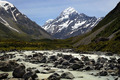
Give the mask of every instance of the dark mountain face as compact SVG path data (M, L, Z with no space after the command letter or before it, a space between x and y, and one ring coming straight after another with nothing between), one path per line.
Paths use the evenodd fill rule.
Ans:
M120 1L115 8L106 15L104 19L99 22L98 25L95 26L90 32L85 34L81 36L78 36L71 39L75 40L73 41L74 45L74 47L78 47L82 50L91 50L96 51L94 50L99 51L108 51L116 53L120 53ZM83 44L83 47L79 47L80 46L82 46Z
M6 1L0 1L0 23L5 25L3 26L7 28L10 30L10 31L12 35L7 35L7 30L6 33L5 31L6 35L3 34L4 36L0 36L0 37L5 38L6 38L5 36L9 36L9 38L11 38L15 39L13 38L17 39L15 38L25 39L25 38L29 40L30 39L41 39L46 38L50 39L52 38L47 32L34 22L29 19L28 17L23 14L12 4ZM2 30L1 28L1 32L5 32Z
M91 31L94 31L98 29L107 24L113 20L119 17L120 17L120 1L115 8L107 14L103 20Z
M61 39L63 39L71 37L85 33L89 31L96 25L97 25L100 20L102 20L102 18L98 18L98 19L95 17L90 17L82 13L80 15L74 8L68 7L70 8L65 9L56 19L52 20L51 19L47 21L45 25L43 27L46 31L52 35L53 35L53 37Z

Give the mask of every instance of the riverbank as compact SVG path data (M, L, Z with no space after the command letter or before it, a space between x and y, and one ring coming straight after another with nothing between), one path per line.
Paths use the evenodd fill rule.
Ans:
M102 52L97 52L101 54L97 54L94 52L90 52L93 54L81 53L77 53L67 50L68 51L52 50L45 50L43 51L17 51L5 52L0 54L0 64L7 64L5 65L1 65L0 67L1 73L8 73L8 77L6 74L6 80L8 79L11 80L16 78L16 80L19 79L15 75L19 74L22 73L23 75L19 77L19 78L23 79L27 78L26 77L33 78L36 80L46 79L51 80L71 80L69 79L78 80L100 80L114 80L117 78L119 78L120 69L119 65L120 61L120 56L118 55L106 55ZM21 68L25 71L22 71L21 73ZM20 71L16 73L15 70ZM14 76L13 73L15 74ZM32 75L27 75L30 74ZM6 68L7 66L7 70ZM36 78L35 76L36 74ZM67 76L64 76L65 75Z

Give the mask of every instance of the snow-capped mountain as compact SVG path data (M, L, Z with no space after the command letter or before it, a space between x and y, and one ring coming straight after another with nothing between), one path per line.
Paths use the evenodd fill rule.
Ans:
M25 39L23 38L31 39L29 38L34 39L49 38L51 38L51 36L44 30L38 25L34 22L32 21L26 16L19 11L14 5L9 2L4 0L0 0L0 25L3 25L1 26L0 27L0 38L20 38Z
M57 18L53 20L54 19L51 19L47 21L46 22L42 27L49 33L52 35L53 35L53 37L61 39L63 39L71 37L85 33L89 31L95 26L99 23L98 22L102 20L102 18L90 17L82 13L80 15L74 8L70 7L66 9L65 9Z

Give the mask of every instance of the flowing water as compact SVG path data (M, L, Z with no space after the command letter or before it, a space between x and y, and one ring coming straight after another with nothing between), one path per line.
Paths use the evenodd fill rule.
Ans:
M91 59L94 59L96 61L98 57L104 57L110 59L111 57L118 58L120 57L116 55L112 56L106 56L102 54L103 55L91 54L80 54L76 53L64 52L56 51L53 50L49 51L33 51L35 52L31 51L26 51L16 52L18 51L14 52L7 52L7 54L15 54L16 57L9 60L16 60L20 59L21 60L17 62L19 63L23 63L26 67L26 68L30 68L29 67L38 69L39 71L43 71L44 67L39 66L47 63L32 64L34 63L26 62L24 61L25 59L26 54L27 56L30 55L37 53L42 53L47 56L55 55L60 54L71 55L80 59L82 59L80 58L84 55L87 56ZM62 71L69 72L71 72L74 76L75 78L72 80L113 80L117 77L115 76L103 76L105 77L101 76L97 76L91 75L91 73L95 74L95 73L99 72L94 70L90 71L73 71L66 69L64 69L54 68L52 63L47 65L52 68L51 69L60 74L61 74ZM36 74L38 75L39 79L46 79L53 73L44 74L40 73ZM9 73L9 76L12 77L12 72L6 72ZM70 80L68 79L60 79L63 80ZM2 72L0 72L0 73L4 73ZM1 53L0 55L2 55Z

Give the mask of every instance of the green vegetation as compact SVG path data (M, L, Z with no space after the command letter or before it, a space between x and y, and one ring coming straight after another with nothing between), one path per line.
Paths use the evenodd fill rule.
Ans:
M79 46L77 49L76 47L77 52L78 50L83 51L102 51L111 52L115 53L120 54L120 41L114 41L110 40L112 41L108 41L102 42L102 41L98 43L93 42L93 43L88 44L90 45L85 45Z
M76 41L79 42L83 40L86 41L84 40L89 41L85 39L89 39L92 41L88 44L86 45L82 44L84 45L80 45L76 47L75 46L76 51L105 51L109 52L118 53L120 54L120 1L117 6L109 13L108 13L104 19L100 22L99 23L91 32L87 33L89 35L84 35L84 37L80 37L80 38L78 37ZM103 38L101 37L105 38L109 38L111 40L105 41L100 41L96 42L94 41L100 38ZM95 34L92 33L98 33L96 32L100 30L100 29L104 29L101 31L96 35L94 36L96 37L90 37L94 35ZM93 34L93 35L90 35L92 34Z
M23 40L27 40L27 39L31 37L26 34L21 32L20 34L13 31L6 26L1 23L0 24L0 40L13 39Z
M115 35L113 39L113 40L120 41L120 31L118 31Z
M7 51L16 49L17 50L48 50L55 49L68 48L72 48L71 43L70 42L72 41L66 40L56 40L58 39L54 40L44 39L42 40L38 40L28 41L30 42L26 41L22 41L12 40L8 40L0 41L0 50L7 50Z
M93 32L97 30L103 26L107 24L117 18L120 17L120 13L119 15L120 11L120 1L115 8L105 16L105 18L101 21L99 23L92 31Z
M51 50L67 48L72 48L76 50L77 51L105 51L109 52L118 53L120 54L120 13L120 3L118 3L118 4L103 20L91 31L85 34L78 36L69 38L64 40L56 39L52 40L48 39L36 40L36 38L31 38L25 33L24 33L21 35L17 34L13 32L5 26L2 24L0 24L0 50L8 50L6 51L13 50L46 50ZM29 30L23 26L20 27L21 31L27 31L27 33L31 33L34 35L30 35L34 37L35 37L33 32ZM110 40L106 41L104 41L98 40L96 43L95 40L102 37L109 38L110 35ZM37 32L35 35L38 37L42 33ZM20 38L17 40L15 39ZM29 40L26 39L30 38L29 39ZM30 40L33 39L35 40ZM84 44L87 43L86 45ZM4 35L4 39L3 37ZM80 43L82 44L79 44Z
M99 37L108 37L117 31L120 30L120 18L118 18L114 21L102 31L97 35L95 39Z

